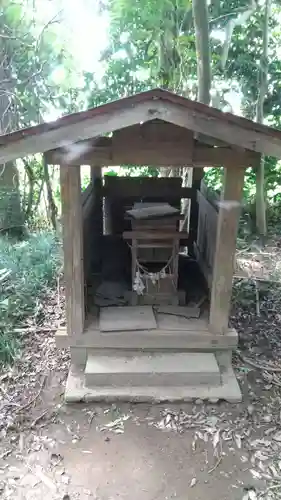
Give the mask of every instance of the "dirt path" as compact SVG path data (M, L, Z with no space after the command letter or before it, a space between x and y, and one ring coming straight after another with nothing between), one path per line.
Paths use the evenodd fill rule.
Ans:
M49 413L34 430L22 432L12 447L13 453L0 461L0 467L3 498L40 499L83 499L94 498L98 500L128 499L145 500L171 499L192 500L242 499L247 487L262 487L261 481L255 480L249 471L249 464L241 460L244 451L217 436L217 445L214 441L217 431L211 432L205 438L194 441L197 428L199 433L208 425L217 429L217 419L218 409L205 408L201 405L185 406L182 410L187 415L191 415L194 427L180 432L168 428L162 429L156 428L169 421L169 417L163 420L162 414L165 409L161 407L134 406L110 407L81 407L60 406L48 424ZM175 415L178 415L179 409L174 407Z
M56 351L53 334L47 328L31 329L23 334L23 352L12 369L0 373L0 498L30 500L72 500L76 499L117 500L207 500L249 500L281 498L281 373L270 371L269 365L277 367L281 356L281 316L277 309L268 323L268 315L252 322L253 312L240 311L235 317L236 325L240 333L240 354L235 356L236 372L244 395L243 404L237 405L224 404L206 405L201 402L182 406L154 405L93 406L89 405L66 406L63 402L64 385L69 364L69 353ZM258 369L244 362L246 358L256 362Z
M93 499L100 500L161 500L165 499L194 500L253 499L258 498L258 494L275 484L266 480L267 467L260 468L258 464L268 462L274 446L279 449L278 434L277 416L268 407L272 393L259 394L258 402L251 396L254 402L249 405L247 393L243 405L205 405L199 401L195 404L171 407L143 405L102 406L82 405L64 405L62 401L62 379L65 374L59 372L50 377L35 404L17 428L10 428L2 442L3 453L0 462L0 486L3 498L34 500L44 499L53 500ZM241 384L248 387L247 375L241 374Z

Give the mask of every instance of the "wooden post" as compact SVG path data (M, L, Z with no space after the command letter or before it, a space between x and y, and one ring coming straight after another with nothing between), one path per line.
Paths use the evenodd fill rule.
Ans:
M60 170L61 195L62 213L63 246L64 256L64 272L65 288L67 329L68 335L82 335L84 327L84 280L83 257L82 205L81 196L80 167L61 165Z
M190 211L189 234L189 242L188 249L191 255L195 254L194 253L193 248L193 244L197 241L199 210L197 199L197 195L190 201ZM193 168L192 188L195 193L200 189L201 181L204 175L204 171L203 168L198 168Z
M102 167L96 166L91 166L91 180L93 188L94 198L94 211L97 218L96 222L98 227L99 235L103 235L103 210L102 187Z
M234 262L236 247L236 238L239 220L243 186L244 176L244 168L234 166L225 169L224 187L219 208L216 239L216 245L212 281L210 306L209 327L212 332L221 334L225 333L228 328L228 323L231 297Z
M93 193L93 200L92 223L92 258L93 270L100 272L100 268L102 253L103 220L103 208L102 185L102 168L98 166L91 166L91 178Z

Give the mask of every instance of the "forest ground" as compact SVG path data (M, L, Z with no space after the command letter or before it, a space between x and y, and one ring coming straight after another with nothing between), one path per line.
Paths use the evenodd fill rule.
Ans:
M268 290L261 292L259 317L257 314L250 283L243 293L245 301L235 305L232 320L240 335L239 348L233 358L236 373L243 392L243 403L236 405L221 403L208 405L199 400L195 404L175 405L65 405L63 401L64 388L69 364L69 352L56 350L54 338L55 326L62 315L63 305L54 291L46 300L44 323L35 327L31 324L22 334L23 351L11 369L0 374L1 401L0 406L0 497L4 499L53 500L95 499L100 500L159 500L168 499L191 500L220 499L247 500L281 498L281 419L280 404L281 370L278 364L281 354L281 339L280 290Z

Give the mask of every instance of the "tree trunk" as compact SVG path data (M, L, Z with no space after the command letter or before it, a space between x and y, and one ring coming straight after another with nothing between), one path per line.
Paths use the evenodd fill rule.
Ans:
M197 58L198 93L198 101L208 105L210 101L211 75L211 60L210 53L209 32L208 13L207 0L193 0L192 2L195 33L196 50Z
M28 181L28 192L25 211L25 220L28 222L32 215L33 204L34 200L34 190L35 180L32 168L29 163L29 162L24 160L24 166Z
M12 236L21 237L24 232L24 219L21 206L19 191L19 181L17 168L13 162L10 162L0 166L1 171L0 176L0 230L2 234L6 233Z
M16 164L12 162L9 162L3 165L0 165L0 232L19 237L23 235L24 231L24 218L21 206L19 187L19 179ZM4 134L12 130L12 117L10 97L8 91L7 84L1 82L6 82L8 79L9 73L8 69L4 66L4 61L0 60L0 134ZM2 48L2 58L5 58L4 48L0 44L0 49Z
M192 0L193 18L195 33L197 64L198 90L198 101L208 105L210 103L211 75L211 57L210 52L209 29L208 11L207 0ZM190 253L193 253L193 245L197 240L198 214L198 203L193 199L190 205L189 228L189 249ZM190 181L190 176L192 176L192 188L195 190L199 190L204 173L203 169L196 168L196 172L189 173L189 183ZM199 134L196 138L200 138Z
M263 123L264 119L264 102L268 87L268 61L269 29L269 22L271 10L271 0L266 0L263 25L263 53L260 61L259 78L258 86L260 90L257 103L256 116L257 123ZM262 155L260 163L256 169L256 223L257 231L263 238L267 233L265 189L264 166L264 155Z
M57 226L57 207L54 200L52 189L51 182L49 174L48 165L44 157L43 156L43 161L44 177L46 185L47 192L48 206L48 212L49 212L52 225L53 229L56 230Z
M45 182L43 178L40 182L39 188L38 191L37 200L34 207L34 214L37 211L39 206L40 206L42 194L43 193L44 183Z

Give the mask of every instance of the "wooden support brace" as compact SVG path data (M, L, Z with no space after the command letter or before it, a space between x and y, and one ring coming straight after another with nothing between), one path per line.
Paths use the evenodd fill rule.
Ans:
M62 214L63 244L64 258L64 272L65 286L66 308L67 330L68 335L75 335L79 336L83 333L84 325L84 280L83 257L82 210L81 194L80 167L70 168L63 164L60 168Z
M244 168L240 167L233 167L225 169L224 188L220 202L217 228L216 243L211 294L209 324L210 330L214 333L224 334L227 331L232 290L232 285L234 262L236 247L236 238L239 220L244 176Z

